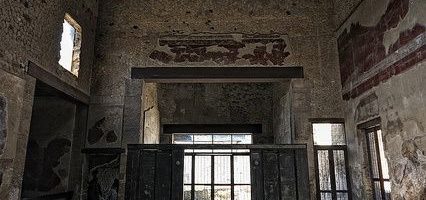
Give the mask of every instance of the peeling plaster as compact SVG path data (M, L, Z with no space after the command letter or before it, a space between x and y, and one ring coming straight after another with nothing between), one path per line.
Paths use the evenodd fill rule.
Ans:
M422 0L410 0L409 5L409 9L407 14L400 22L396 27L386 31L384 34L383 45L385 46L386 52L387 54L389 50L389 49L399 38L401 33L407 30L409 30L413 28L416 24L420 24L424 26L426 26L426 1Z

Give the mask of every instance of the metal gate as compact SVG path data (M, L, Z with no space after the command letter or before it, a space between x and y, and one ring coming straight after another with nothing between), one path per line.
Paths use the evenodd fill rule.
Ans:
M245 152L250 158L250 172L251 200L308 200L310 196L306 145L177 145L163 144L161 145L129 145L128 150L126 180L126 188L125 199L130 200L183 200L184 194L184 182L185 156L196 156L195 152L206 152L211 151L211 154L206 154L203 156L223 156L223 152L219 154L220 150L226 150L226 155L233 159ZM233 194L228 198L232 200L237 200ZM207 173L209 177L213 175L215 171ZM188 199L200 199L191 195ZM214 194L207 198L208 199L215 199ZM232 181L231 188L235 185ZM196 150L189 153L189 150Z

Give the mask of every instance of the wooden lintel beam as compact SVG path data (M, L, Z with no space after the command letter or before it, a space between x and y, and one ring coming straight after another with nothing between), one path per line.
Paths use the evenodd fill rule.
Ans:
M274 82L291 79L292 78L304 78L303 67L147 67L145 68L132 68L131 73L131 79L142 79L147 82L163 82L167 83L192 82L213 82L211 83L220 82Z

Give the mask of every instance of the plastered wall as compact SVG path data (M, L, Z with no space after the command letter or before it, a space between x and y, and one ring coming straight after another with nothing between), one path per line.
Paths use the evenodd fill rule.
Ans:
M389 164L390 179L392 184L392 199L426 199L425 152L425 112L426 106L424 97L425 91L424 86L426 78L425 65L426 51L425 34L426 18L425 14L426 2L417 0L393 0L373 1L365 0L343 25L338 32L338 43L344 103L345 107L346 129L348 142L350 170L352 177L354 199L372 199L372 191L366 147L366 138L365 133L357 129L357 125L361 124L375 118L380 117L386 159Z

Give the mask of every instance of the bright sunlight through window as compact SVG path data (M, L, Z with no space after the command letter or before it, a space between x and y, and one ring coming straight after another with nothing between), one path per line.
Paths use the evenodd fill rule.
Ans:
M81 29L79 25L72 19L70 15L66 14L64 19L63 26L62 38L60 43L61 47L59 64L64 68L72 73L77 76L79 67L80 59L81 36Z

